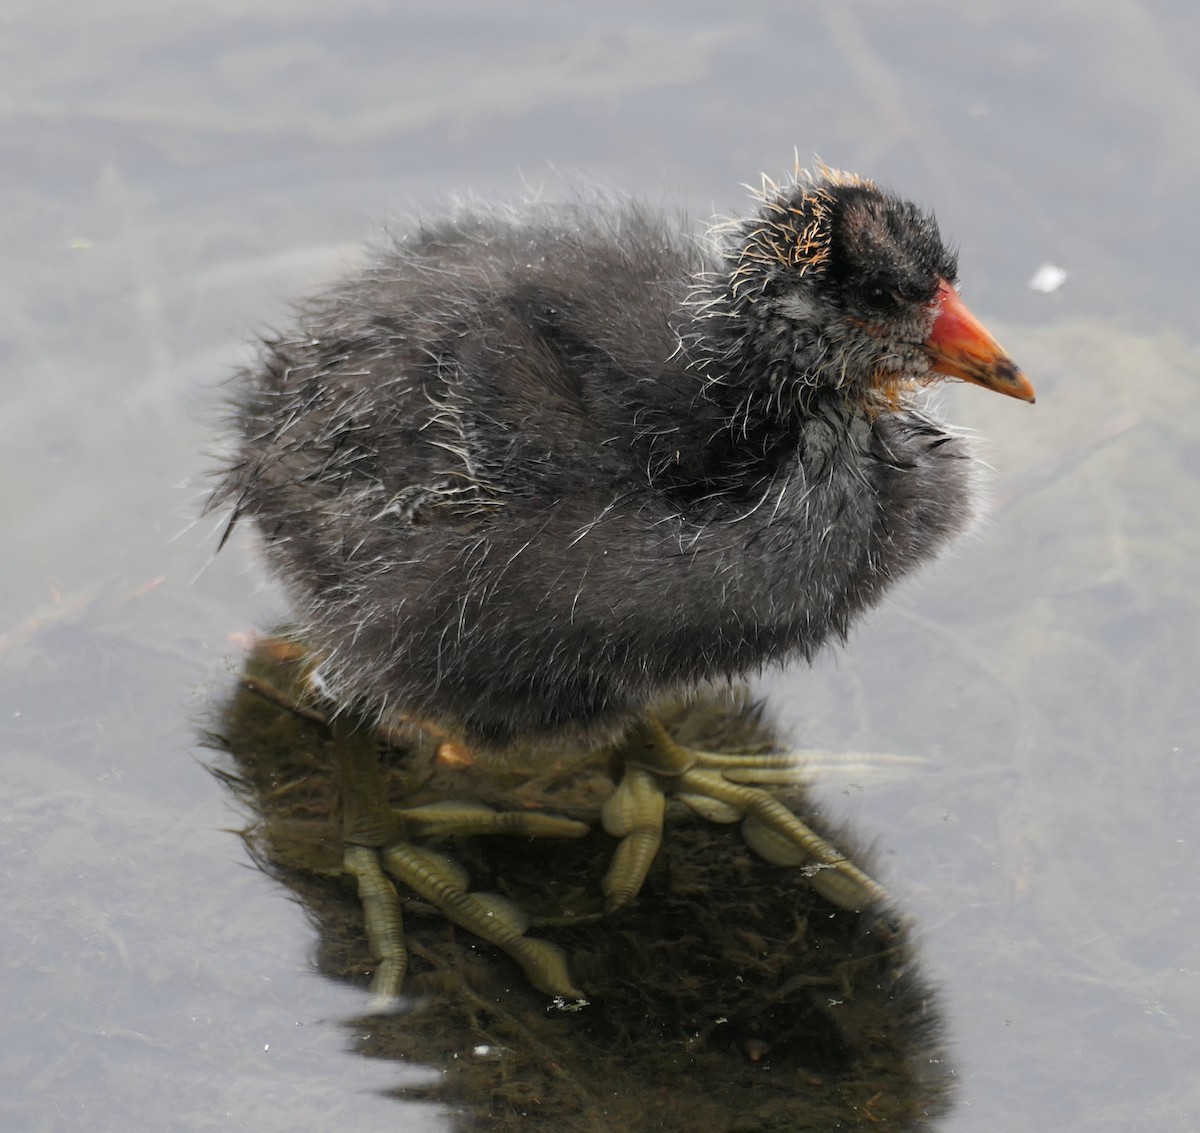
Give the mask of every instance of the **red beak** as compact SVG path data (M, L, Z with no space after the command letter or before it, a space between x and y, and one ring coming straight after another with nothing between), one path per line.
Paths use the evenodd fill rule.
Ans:
M964 304L954 289L945 279L939 285L937 298L938 312L933 326L923 345L936 373L965 380L1003 394L1031 403L1035 402L1035 392L1030 382L995 340Z

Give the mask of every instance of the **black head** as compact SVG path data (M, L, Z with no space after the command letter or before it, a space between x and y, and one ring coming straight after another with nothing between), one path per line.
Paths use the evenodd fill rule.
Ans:
M827 257L822 264L822 290L839 312L867 323L880 324L889 319L904 319L929 306L935 300L941 280L953 285L957 280L957 258L944 244L933 214L869 184L833 185L826 190L831 198Z
M896 407L907 389L936 375L928 341L946 293L951 292L957 277L956 257L945 245L932 214L857 177L824 169L815 177L804 175L783 188L765 181L757 215L726 227L723 313L734 317L747 363L767 375L774 397L785 404L791 391L799 403L826 392L866 406Z

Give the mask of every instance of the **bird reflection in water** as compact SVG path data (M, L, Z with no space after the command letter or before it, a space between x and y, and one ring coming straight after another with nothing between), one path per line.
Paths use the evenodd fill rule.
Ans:
M397 1097L447 1105L462 1129L765 1131L928 1127L949 1103L949 1080L936 1005L915 965L905 924L891 911L854 912L833 906L789 868L771 864L748 850L734 826L710 822L674 801L665 812L665 837L638 902L609 917L594 881L611 856L611 839L601 828L569 841L496 835L422 839L423 848L449 855L481 891L499 894L528 916L529 933L559 949L586 995L581 999L550 998L534 989L514 959L453 926L434 905L398 888L409 961L404 994L389 1010L346 1022L361 1055L439 1071L433 1085L397 1089ZM547 763L539 751L527 762L518 748L506 763L471 760L445 737L413 728L399 735L333 733L306 698L304 658L276 638L260 642L209 741L222 753L216 769L251 815L244 837L257 863L297 894L319 932L318 967L329 978L366 985L380 964L368 943L356 881L343 870L341 754L368 739L384 798L402 809L472 798L504 812L553 813L591 823L611 791L610 757L604 752ZM713 750L754 754L782 747L762 705L732 691L664 708L663 719L681 742ZM822 825L798 784L780 794L815 829ZM847 831L837 830L836 841L850 849Z

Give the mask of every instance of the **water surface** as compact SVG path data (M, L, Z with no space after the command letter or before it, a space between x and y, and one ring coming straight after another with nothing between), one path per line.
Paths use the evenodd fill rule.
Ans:
M363 990L318 973L318 929L230 832L246 818L205 764L204 732L231 692L248 635L286 613L240 537L217 558L211 522L193 522L213 452L212 392L246 353L250 335L285 318L286 300L335 276L379 225L464 191L508 197L555 186L572 170L705 215L741 208L741 183L815 153L931 204L960 247L965 293L1037 384L1036 409L964 388L946 393L948 410L986 436L994 503L979 533L858 629L848 650L770 680L771 703L803 742L832 751L921 757L896 773L877 757L819 787L825 806L874 846L882 875L918 926L922 973L940 988L958 1094L942 1128L1194 1129L1200 966L1196 951L1197 657L1200 407L1193 267L1200 257L1194 202L1200 189L1200 19L1187 4L794 5L620 4L585 11L552 4L291 4L63 3L14 15L4 58L0 463L6 554L0 605L0 751L4 780L0 1113L16 1129L452 1129L449 1113L388 1094L429 1077L420 1066L360 1056L344 1024L362 1013ZM1069 273L1051 295L1027 287L1046 261Z

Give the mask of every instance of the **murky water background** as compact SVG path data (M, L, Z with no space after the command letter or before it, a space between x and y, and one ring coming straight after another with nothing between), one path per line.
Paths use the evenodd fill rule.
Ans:
M884 878L916 921L924 974L941 989L959 1092L945 1129L1192 1130L1200 1119L1200 904L1197 835L1200 358L1195 320L1200 176L1200 16L1183 3L622 5L344 4L60 3L10 9L3 52L0 493L4 514L0 623L1 899L0 1115L11 1129L445 1129L450 1116L385 1093L429 1075L418 1066L357 1056L342 1024L362 1012L363 992L312 971L316 932L284 887L250 867L233 798L205 768L201 734L233 687L244 635L284 614L240 539L218 557L209 524L193 525L199 476L210 463L212 392L255 330L283 317L286 299L333 277L380 221L463 190L515 196L572 170L707 214L741 207L740 182L790 167L793 149L873 176L932 206L960 247L966 295L1036 383L1036 409L964 389L947 392L954 417L986 434L995 504L977 537L860 627L849 650L771 681L772 703L803 742L829 750L924 757L897 770L878 758L826 780L821 797L876 850ZM1027 287L1045 261L1067 270L1066 284L1049 295Z

